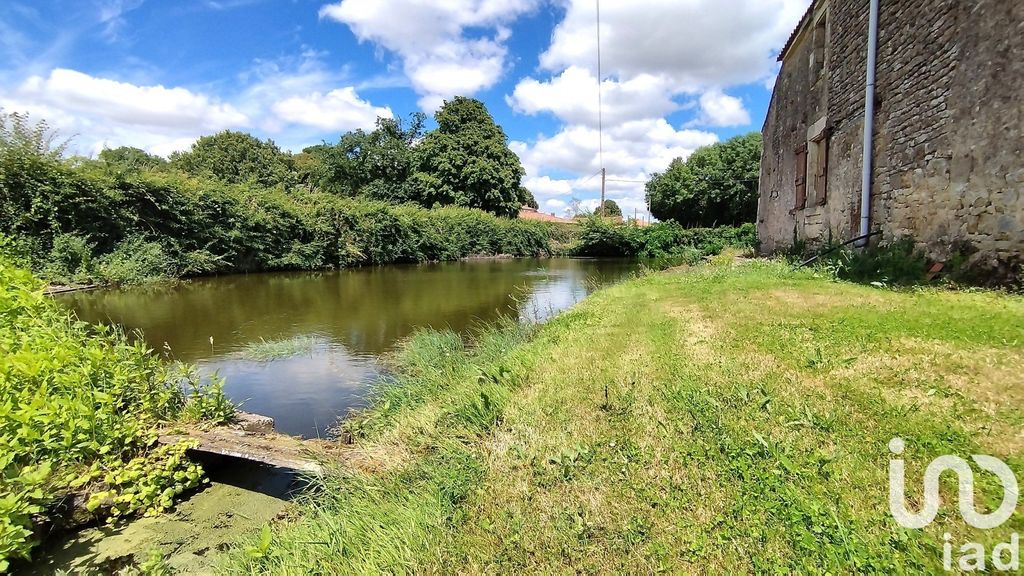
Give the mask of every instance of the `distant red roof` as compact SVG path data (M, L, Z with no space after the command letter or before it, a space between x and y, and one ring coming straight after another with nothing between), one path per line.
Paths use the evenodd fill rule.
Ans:
M536 209L524 206L521 209L518 216L520 219L564 223L572 223L573 220L558 217L553 215L540 212Z

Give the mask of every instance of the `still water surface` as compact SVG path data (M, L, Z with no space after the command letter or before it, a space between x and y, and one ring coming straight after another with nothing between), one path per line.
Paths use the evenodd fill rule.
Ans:
M176 359L196 364L205 375L215 372L226 379L225 392L246 410L274 417L279 431L310 437L321 435L342 416L364 404L370 384L379 378L378 358L419 327L448 328L462 333L504 315L539 321L578 302L596 287L623 278L638 268L632 260L520 259L385 266L322 272L252 274L197 279L171 286L76 293L58 297L85 321L121 324L127 331L141 330L149 346ZM312 350L297 356L264 362L245 359L242 352L251 342L307 336L315 340Z

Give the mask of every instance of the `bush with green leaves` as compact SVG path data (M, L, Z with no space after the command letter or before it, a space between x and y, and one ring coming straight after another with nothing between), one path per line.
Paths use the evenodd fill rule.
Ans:
M649 226L640 226L630 223L617 223L598 217L589 217L581 221L577 244L573 250L574 255L594 257L638 257L656 259L685 254L688 261L694 253L706 256L718 254L727 247L752 248L757 244L756 228L752 223L734 227L702 228L685 228L674 222L657 223Z
M7 570L10 559L26 558L35 544L33 526L40 519L48 518L52 504L72 493L91 495L89 507L117 516L166 509L175 496L199 483L202 472L183 457L184 446L156 448L157 425L197 413L201 418L215 413L221 420L229 409L219 388L194 393L191 400L179 384L182 378L196 376L163 365L157 356L113 328L89 325L76 319L42 293L43 284L28 271L15 267L0 255L0 387L0 573ZM189 406L201 398L200 410Z
M664 221L672 220L688 227L734 226L753 221L756 217L762 146L761 133L751 133L698 149L686 159L676 158L663 173L654 174L646 185L646 198L653 216Z

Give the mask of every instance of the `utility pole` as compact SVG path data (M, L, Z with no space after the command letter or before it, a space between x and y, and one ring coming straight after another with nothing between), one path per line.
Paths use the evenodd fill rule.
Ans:
M606 170L603 166L601 169L601 193L600 216L603 218L605 215L605 194L606 174Z

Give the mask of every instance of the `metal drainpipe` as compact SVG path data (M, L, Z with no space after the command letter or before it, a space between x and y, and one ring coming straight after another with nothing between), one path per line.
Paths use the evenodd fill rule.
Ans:
M873 161L873 140L874 132L876 70L878 35L879 0L870 0L870 7L867 55L866 86L864 125L861 209L860 236L867 236L870 232L870 219ZM858 246L865 246L869 242L867 238L857 243Z

